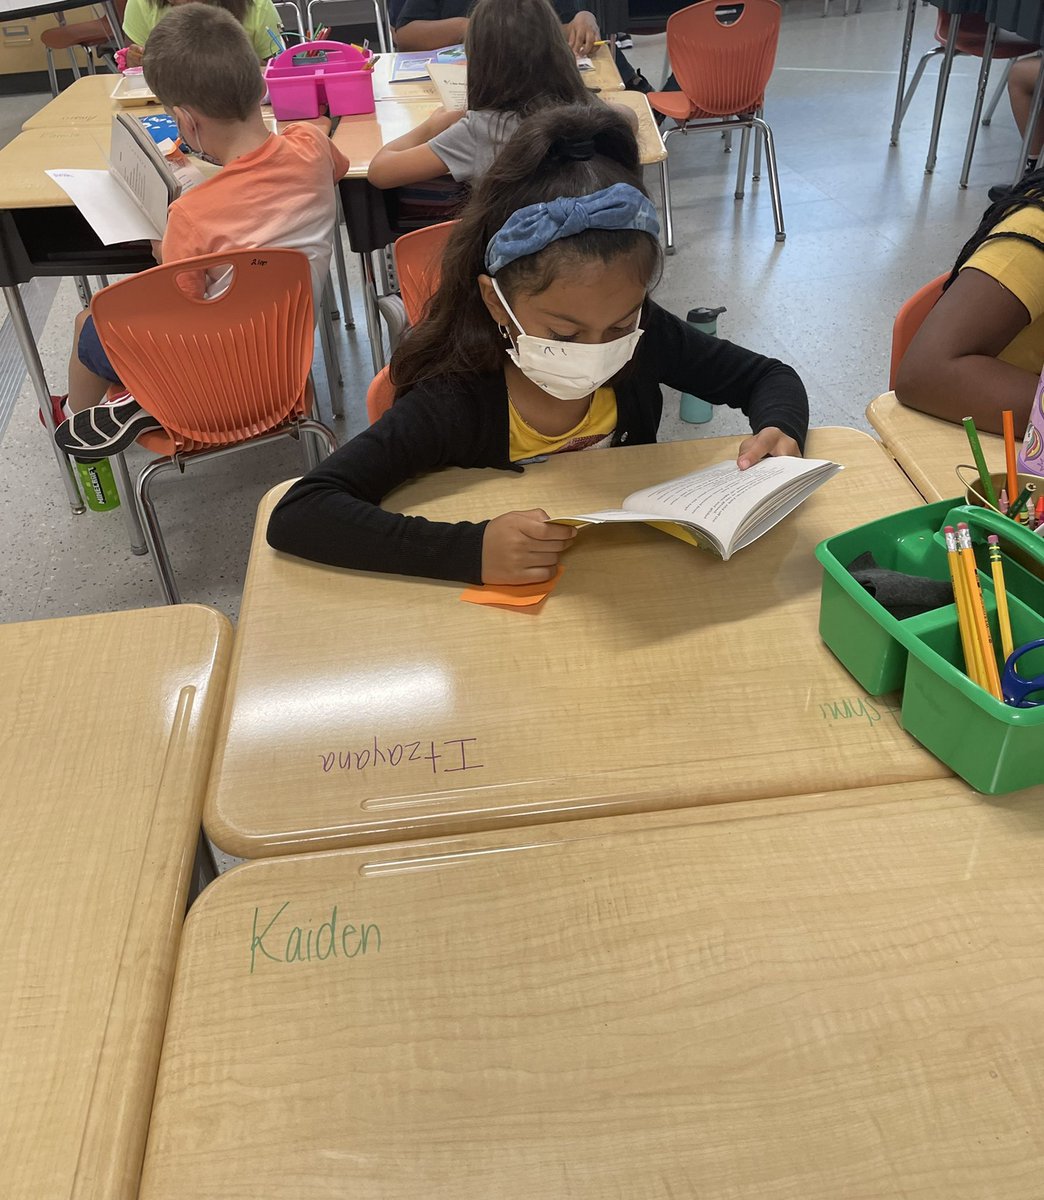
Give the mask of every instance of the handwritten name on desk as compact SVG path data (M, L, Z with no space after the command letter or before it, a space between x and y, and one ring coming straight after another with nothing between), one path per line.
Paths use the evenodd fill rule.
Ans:
M357 749L345 749L320 754L322 773L341 772L359 772L374 768L393 769L410 764L429 764L431 773L452 773L483 768L484 764L475 760L477 756L476 738L455 738L438 743L432 739L385 744L375 735L371 743Z
M359 925L338 921L338 908L334 904L329 919L316 926L294 924L287 928L291 916L286 913L291 901L285 901L269 919L255 906L250 947L250 974L265 960L282 965L317 961L321 962L342 959L352 959L381 951L381 929L376 924L365 922Z
M899 719L899 710L885 698L879 698L880 707L867 697L845 698L819 703L821 719L833 723L855 720L860 721L865 720L870 727L881 720L882 710L893 717L897 725L901 726Z

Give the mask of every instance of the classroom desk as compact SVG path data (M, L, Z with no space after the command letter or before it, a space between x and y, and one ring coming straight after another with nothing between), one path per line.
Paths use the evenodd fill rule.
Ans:
M0 814L5 832L4 870L0 880L5 933L0 982L0 1149L4 1164L3 1195L26 1200L132 1200L137 1186L173 972L232 637L229 621L210 608L182 606L0 626L4 686L0 691Z
M382 55L374 67L374 95L376 101L430 101L436 104L441 103L437 89L430 79L391 81L394 67L394 55ZM608 45L597 46L591 58L593 69L580 73L586 86L597 92L623 90L624 84Z
M642 525L583 530L566 556L564 577L538 613L462 604L459 584L335 570L275 553L265 543L266 518L286 485L270 492L260 506L238 626L231 680L205 808L204 826L221 849L249 858L621 811L649 810L942 776L947 770L901 730L893 703L869 700L818 639L820 571L812 550L826 536L918 502L917 494L874 439L855 430L827 429L811 433L807 453L840 461L847 468L776 529L727 563ZM415 482L389 497L387 506L437 519L475 519L542 506L554 516L613 506L635 489L735 456L735 436L558 456L515 475L509 472L448 470Z
M965 473L970 481L976 477L966 433L961 425L940 420L903 406L890 391L868 404L866 416L886 447L923 497L928 503L960 496L963 502L964 490L953 468L959 464L970 464L970 469ZM981 433L980 438L989 469L993 472L1005 471L1004 443L1001 436Z
M358 1195L380 1200L497 1200L697 1197L703 1200L818 1200L897 1197L921 1200L1040 1200L1044 1161L1044 789L987 802L953 779L741 805L596 820L247 864L223 876L202 895L186 921L143 1172L141 1200Z

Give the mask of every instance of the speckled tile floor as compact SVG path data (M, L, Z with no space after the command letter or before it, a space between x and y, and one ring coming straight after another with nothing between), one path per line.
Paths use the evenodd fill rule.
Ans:
M787 242L774 243L766 176L740 202L733 199L736 154L725 155L717 136L674 137L670 143L677 254L668 259L656 299L679 314L696 305L727 305L719 327L722 335L793 363L809 386L813 423L864 426L864 405L886 387L891 321L901 300L951 262L983 211L987 186L1010 175L1019 148L1017 135L1005 101L991 127L981 130L969 190L957 188L978 62L960 58L954 66L936 172L923 175L936 78L931 66L908 114L899 148L888 146L903 17L888 0L867 0L864 13L843 18L838 3L824 20L818 0L788 0L767 113L777 141ZM0 537L4 568L0 575L0 620L18 620L159 604L162 598L149 559L132 557L119 513L71 516L26 383L22 384L0 447ZM288 444L217 461L160 485L158 503L184 599L211 603L233 617L237 614L256 504L267 487L302 470L298 448ZM370 377L368 345L363 328L340 335L346 418L332 425L342 441L364 427L364 392ZM63 390L71 326L77 302L71 281L60 283L39 342L52 390ZM667 395L661 439L713 436L742 430L743 417L722 411L706 426L683 425L678 419L676 397ZM7 141L47 96L0 98L0 142ZM639 37L631 57L655 83L663 79L664 39ZM921 9L915 30L914 57L933 45L934 9ZM352 263L357 316L362 312L357 271ZM657 196L657 175L650 171L649 186ZM0 331L0 379L5 339Z

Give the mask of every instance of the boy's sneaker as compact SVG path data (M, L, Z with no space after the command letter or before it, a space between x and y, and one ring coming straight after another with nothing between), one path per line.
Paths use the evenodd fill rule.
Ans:
M161 424L150 414L145 411L131 395L124 395L104 404L78 412L59 426L55 434L55 442L63 452L88 461L109 457L127 448L145 431L161 429Z
M53 423L56 428L67 420L67 414L64 407L67 395L57 396L52 394L50 397L51 411ZM41 424L46 428L46 423L42 409L38 410L38 418Z
M615 44L618 49L622 49L633 48L633 37L627 32L618 32L615 36Z

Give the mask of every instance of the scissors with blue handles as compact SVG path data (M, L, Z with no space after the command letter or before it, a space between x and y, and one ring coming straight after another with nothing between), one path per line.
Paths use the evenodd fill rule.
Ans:
M1010 705L1022 708L1031 708L1044 705L1044 674L1033 677L1024 677L1017 672L1017 663L1021 656L1034 650L1044 648L1044 639L1037 639L1019 647L1009 656L1005 663L1002 680L1002 689L1005 701Z

